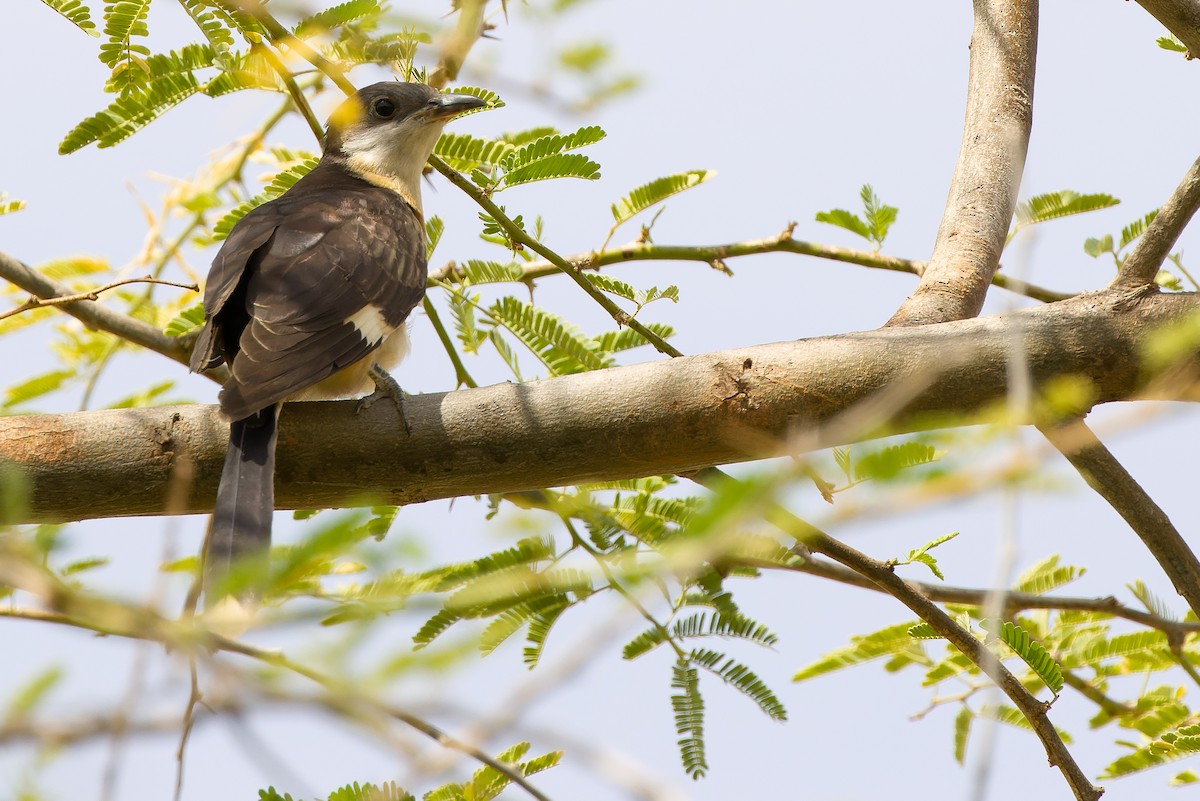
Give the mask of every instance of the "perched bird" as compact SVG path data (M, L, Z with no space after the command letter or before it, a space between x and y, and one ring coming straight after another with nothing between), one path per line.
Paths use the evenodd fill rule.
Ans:
M445 94L420 83L383 82L364 88L345 101L330 117L319 164L279 198L255 208L236 224L213 261L204 293L205 320L191 358L191 370L202 371L226 362L231 373L219 395L220 413L231 421L230 438L204 556L206 596L213 603L213 585L240 556L264 552L270 544L277 418L283 401L363 395L375 385L400 403L399 389L384 371L407 353L406 319L424 295L427 277L425 233L420 188L423 170L445 123L460 113L486 104L471 95Z

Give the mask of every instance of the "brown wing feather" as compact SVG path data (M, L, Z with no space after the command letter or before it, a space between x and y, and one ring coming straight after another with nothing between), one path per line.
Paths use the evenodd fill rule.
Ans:
M383 340L367 337L347 321L368 307L388 331L399 327L423 295L426 278L424 231L418 214L394 193L321 164L284 196L249 213L234 229L213 264L205 294L206 322L193 357L193 370L226 360L231 366L231 377L220 397L223 412L236 420L280 401L367 357Z

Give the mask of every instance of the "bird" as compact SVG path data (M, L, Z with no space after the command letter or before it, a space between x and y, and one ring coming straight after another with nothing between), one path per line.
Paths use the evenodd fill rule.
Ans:
M362 402L370 403L383 392L395 400L407 429L399 386L385 373L408 352L406 319L423 297L427 280L426 241L420 186L425 166L445 124L461 113L488 105L475 95L443 93L422 83L387 81L362 88L336 108L328 122L319 163L282 195L251 210L237 222L214 258L204 290L204 319L189 362L194 373L226 364L230 372L218 397L221 416L230 421L229 440L204 554L205 603L215 604L221 594L213 590L239 559L267 553L271 538L277 422L283 401L349 397L377 390Z

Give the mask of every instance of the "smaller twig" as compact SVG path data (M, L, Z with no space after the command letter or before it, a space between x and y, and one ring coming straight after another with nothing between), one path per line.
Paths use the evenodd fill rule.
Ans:
M1104 791L1092 784L1064 743L1047 716L1048 705L1035 697L987 648L984 643L958 624L940 607L920 592L919 588L895 574L894 565L874 559L852 548L798 517L777 503L769 503L764 513L764 518L813 552L822 554L864 577L907 607L956 648L992 680L1022 713L1045 748L1050 764L1058 769L1077 798L1083 801L1096 801ZM737 480L717 468L707 468L688 476L703 486L717 490Z
M436 309L427 296L422 301L423 308L431 322L437 335L454 367L456 375L456 386L466 386L474 389L478 385L465 367Z
M242 11L248 14L267 31L272 43L277 45L282 44L294 51L326 75L347 95L352 95L358 90L346 77L345 72L340 66L325 57L302 40L296 37L274 18L259 0L213 0L226 11Z
M85 298L57 304L65 312L78 319L88 327L108 332L187 366L189 362L191 341L184 338L168 337L154 327ZM44 301L73 294L69 288L43 275L16 259L0 252L0 277L29 292ZM221 384L229 374L223 367L203 373L211 379Z
M1189 634L1200 634L1200 623L1167 619L1123 604L1112 596L1091 598L1087 597L1044 595L1008 590L1005 594L1004 615L1008 617L1025 610L1083 611L1109 615L1127 620L1164 632L1170 641L1180 641ZM806 561L786 569L878 592L884 592L877 585L854 571L836 564L809 557ZM914 581L910 580L910 584L931 600L942 603L982 606L990 590ZM778 564L740 560L739 562L761 569L781 569Z
M561 256L528 234L502 211L496 204L456 170L450 167L437 156L431 156L429 162L434 168L482 207L506 232L513 242L518 243L537 253L570 277L599 305L612 316L619 326L625 326L637 332L660 352L673 357L683 354L622 309L584 277L578 268L572 266Z
M1119 717L1129 715L1137 711L1135 705L1118 701L1107 696L1093 685L1070 670L1062 669L1061 671L1065 684L1080 693L1083 697L1097 705L1100 709L1110 716Z
M0 313L0 320L40 307L55 306L87 300L96 301L101 293L122 286L135 283L146 283L166 285L198 292L200 288L194 284L187 284L157 279L148 275L143 277L124 279L112 282L88 291L45 298L32 296L21 305Z
M284 84L295 108L303 117L319 143L323 143L325 133L324 129L294 78L291 72L277 55L272 48L257 43L251 48L264 56Z
M1200 206L1200 159L1196 159L1183 180L1164 204L1139 240L1135 248L1121 266L1111 288L1130 289L1153 284L1159 270L1180 235Z
M640 242L564 257L575 270L597 270L610 265L636 261L693 261L711 265L731 258L777 252L805 255L872 268L921 276L926 266L926 262L895 257L873 252L803 241L792 238L792 225L776 236L714 245L684 246ZM993 276L992 285L1047 303L1068 299L1074 295L1049 289L1000 274ZM542 259L521 264L521 281L528 283L540 278L560 273L561 269L550 261ZM430 273L429 286L461 278L462 274L452 262Z

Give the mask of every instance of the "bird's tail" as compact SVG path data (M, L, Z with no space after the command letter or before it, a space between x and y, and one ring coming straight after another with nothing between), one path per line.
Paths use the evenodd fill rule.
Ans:
M229 443L207 541L204 564L204 581L206 601L210 606L220 599L212 590L235 562L244 557L266 552L270 545L272 516L274 509L274 470L278 413L280 406L276 404L251 416L231 423Z

